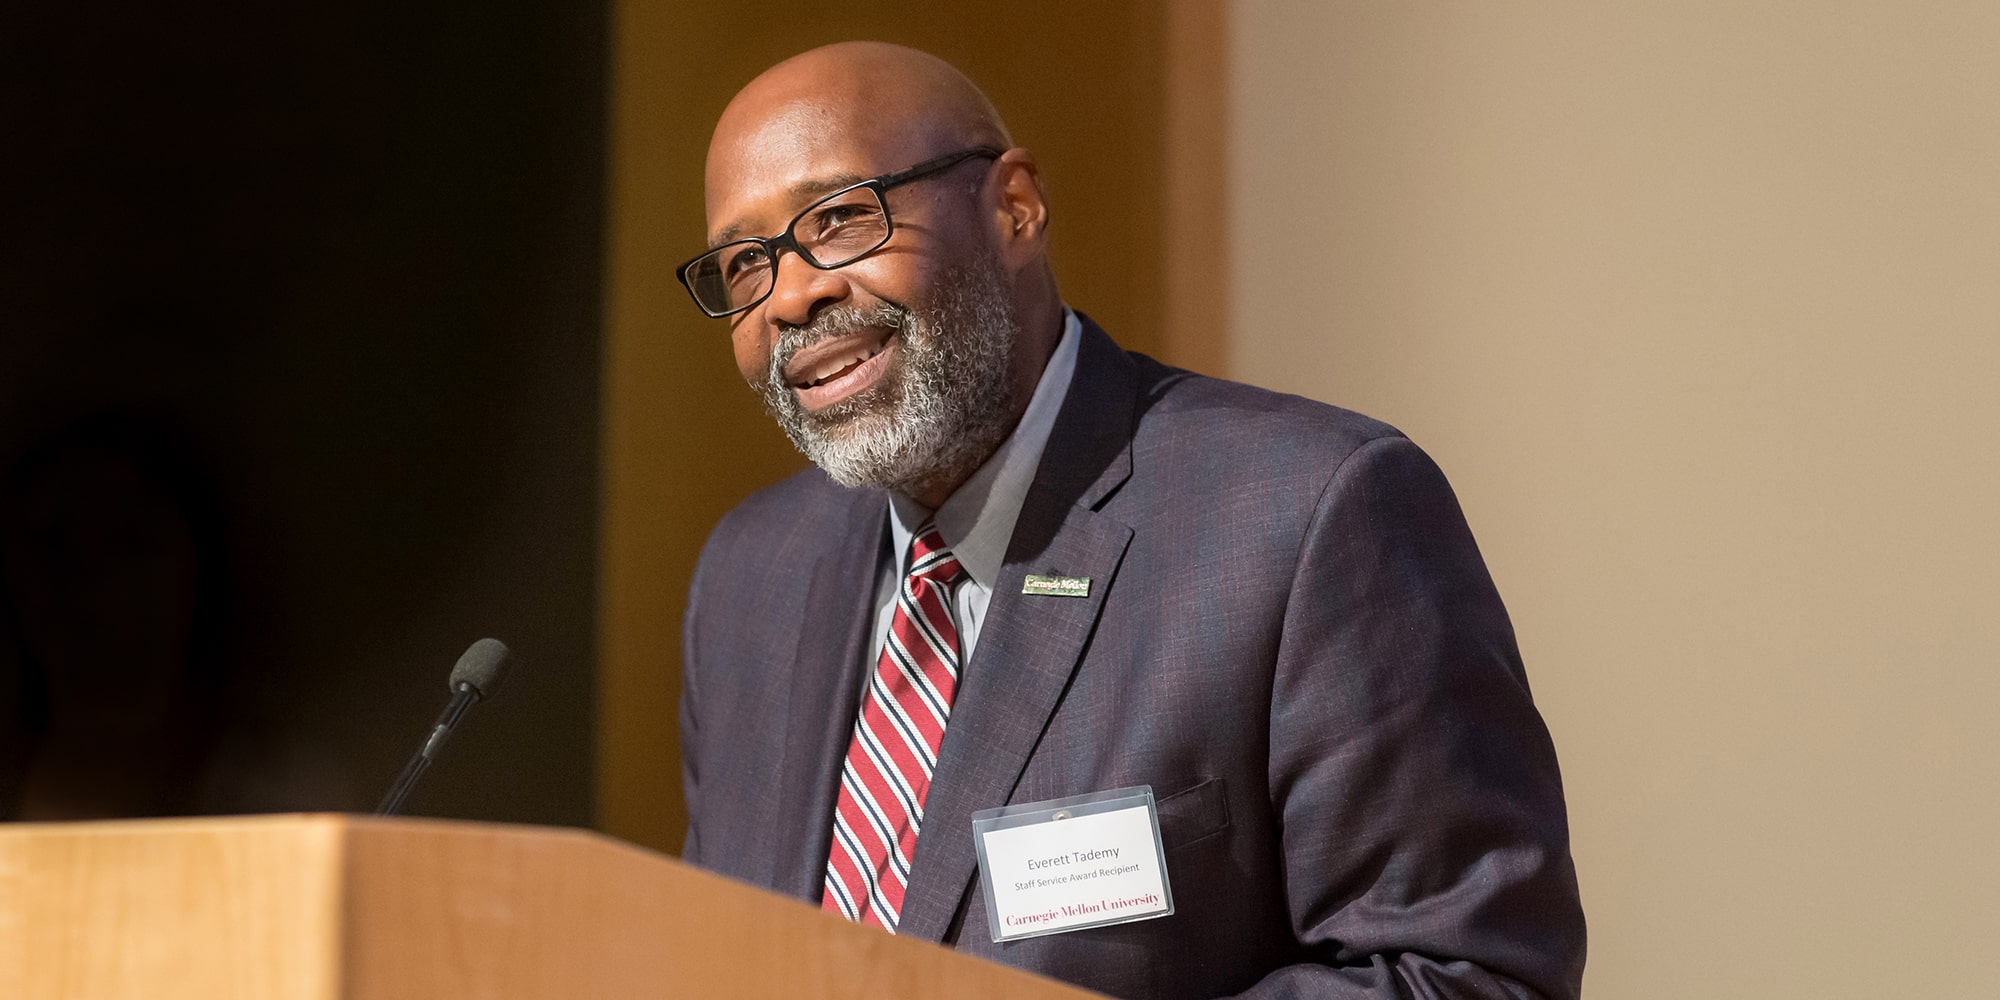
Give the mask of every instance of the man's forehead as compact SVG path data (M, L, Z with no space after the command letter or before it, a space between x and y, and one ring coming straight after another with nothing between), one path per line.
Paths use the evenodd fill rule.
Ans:
M775 216L786 215L822 194L896 167L892 130L860 121L838 108L810 101L795 101L746 120L746 116L725 117L710 148L704 180L708 227L712 242L747 235L770 235L762 232L744 232L745 227L757 223L769 225Z

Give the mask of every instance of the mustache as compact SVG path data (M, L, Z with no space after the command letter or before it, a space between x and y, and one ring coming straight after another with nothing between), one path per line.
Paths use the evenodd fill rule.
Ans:
M833 307L822 312L806 325L782 327L771 354L767 368L767 385L770 391L790 393L784 372L797 352L821 341L871 330L887 328L898 334L906 333L914 324L914 316L908 308L885 302L872 307L850 304Z

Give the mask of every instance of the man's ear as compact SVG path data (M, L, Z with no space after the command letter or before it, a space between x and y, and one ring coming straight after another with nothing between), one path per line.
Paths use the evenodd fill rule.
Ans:
M1045 256L1049 212L1039 168L1030 151L1016 147L1005 152L995 163L991 180L997 199L992 203L993 219L1001 255L1011 271L1017 271L1022 267Z

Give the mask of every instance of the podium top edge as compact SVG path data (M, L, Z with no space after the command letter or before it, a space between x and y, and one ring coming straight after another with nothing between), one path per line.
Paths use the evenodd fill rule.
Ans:
M657 853L601 833L581 828L420 817L386 817L341 813L285 813L224 816L111 819L64 822L0 822L0 838L60 835L64 836L219 833L328 831L336 833L393 829L554 835L595 840L648 853Z

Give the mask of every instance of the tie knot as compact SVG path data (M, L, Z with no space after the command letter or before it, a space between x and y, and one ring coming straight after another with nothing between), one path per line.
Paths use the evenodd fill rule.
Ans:
M963 567L945 543L934 523L926 522L912 537L908 575L912 580L921 579L949 587L964 574Z

